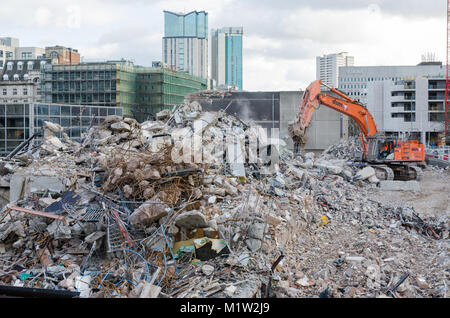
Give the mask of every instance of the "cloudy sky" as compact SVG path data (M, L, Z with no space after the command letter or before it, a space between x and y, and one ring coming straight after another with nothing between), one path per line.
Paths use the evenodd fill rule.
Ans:
M435 54L437 60L444 61L446 57L446 0L187 0L38 0L16 0L2 3L0 7L0 36L12 36L20 39L21 46L37 46L62 45L79 49L85 61L127 58L140 65L150 66L152 61L161 60L161 48L164 29L163 10L185 12L205 10L209 15L209 27L244 26L244 90L297 90L305 87L315 79L315 56L345 51L355 56L355 65L413 65L419 63L422 55L431 52Z

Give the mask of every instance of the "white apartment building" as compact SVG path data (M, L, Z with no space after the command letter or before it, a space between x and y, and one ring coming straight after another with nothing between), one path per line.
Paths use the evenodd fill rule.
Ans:
M340 53L323 55L322 57L318 56L316 58L316 79L320 79L324 83L332 87L338 87L339 69L341 67L354 65L354 56L349 56L347 52L342 52Z
M436 76L444 76L445 72L445 67L439 62L424 62L417 65L405 66L344 66L339 68L339 79L338 86L333 86L338 88L353 99L366 106L368 102L368 84L378 81L383 81L388 80L393 82L395 81L413 79L421 76L425 77Z
M394 81L388 79L381 81L373 81L367 85L367 107L372 114L377 125L378 130L383 131L387 134L403 138L411 137L419 140L424 144L437 144L443 140L445 112L444 107L445 85L445 79L442 77L420 77L415 79Z

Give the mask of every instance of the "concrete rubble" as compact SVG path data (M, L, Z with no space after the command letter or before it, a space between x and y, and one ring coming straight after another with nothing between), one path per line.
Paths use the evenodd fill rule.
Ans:
M4 203L0 215L0 285L74 291L82 297L102 298L215 297L384 297L404 273L410 276L395 291L397 297L447 297L448 273L448 217L422 218L410 207L385 205L371 200L370 194L379 183L372 168L362 166L352 161L361 149L356 138L334 145L319 155L310 152L296 157L281 144L275 145L258 129L222 112L203 112L199 103L193 102L156 114L156 120L140 123L133 119L110 115L99 127L92 127L79 142L70 141L60 126L47 122L42 145L29 151L26 162L17 158L2 163L0 182L10 200ZM217 159L252 155L245 134L269 154L253 163L221 161ZM236 138L231 147L220 147L221 135ZM273 160L275 154L279 154L279 160ZM196 142L199 132L203 138Z

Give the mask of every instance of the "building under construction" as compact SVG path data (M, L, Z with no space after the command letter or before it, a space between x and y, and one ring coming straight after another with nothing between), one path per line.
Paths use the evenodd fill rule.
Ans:
M207 88L206 81L183 72L178 72L162 67L145 67L135 66L132 62L123 60L121 61L110 61L99 63L84 63L76 65L48 65L43 69L42 91L42 102L47 103L69 104L111 107L122 107L124 116L133 117L139 120L145 120L147 115L151 115L165 108L169 108L182 102L186 94Z

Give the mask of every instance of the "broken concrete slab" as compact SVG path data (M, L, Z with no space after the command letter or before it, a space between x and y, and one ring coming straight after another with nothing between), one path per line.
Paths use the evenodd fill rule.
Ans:
M177 216L175 220L175 222L176 226L190 230L198 228L205 228L209 227L209 225L205 216L204 214L199 211L195 210L191 210L191 211L184 212Z
M61 193L65 191L66 187L59 177L48 176L28 175L19 174L15 174L11 177L10 188L10 203L18 200L22 193L22 197L30 195L31 193L48 191L56 193Z
M371 167L366 167L359 171L358 171L354 177L355 180L364 180L368 179L376 174L375 169Z
M143 227L148 226L157 221L161 218L167 215L170 210L169 206L163 203L159 204L148 203L144 203L132 213L129 219L132 225L138 227Z

